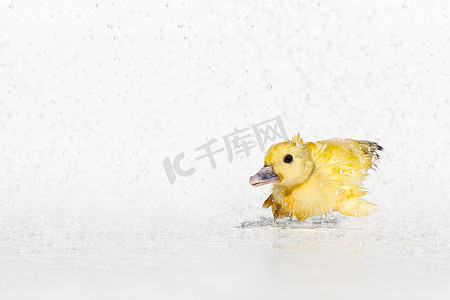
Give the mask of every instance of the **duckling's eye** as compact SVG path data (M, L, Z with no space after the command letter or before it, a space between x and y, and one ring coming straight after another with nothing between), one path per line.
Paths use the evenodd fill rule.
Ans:
M286 163L291 163L293 162L293 158L292 155L289 154L287 155L283 158L283 162Z

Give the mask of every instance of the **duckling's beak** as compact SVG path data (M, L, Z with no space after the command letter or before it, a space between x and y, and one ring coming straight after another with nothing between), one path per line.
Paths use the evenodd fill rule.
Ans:
M279 176L275 174L273 169L273 165L269 165L271 166L266 166L262 168L259 172L252 176L251 176L249 181L252 186L259 186L267 184L276 182L279 180Z

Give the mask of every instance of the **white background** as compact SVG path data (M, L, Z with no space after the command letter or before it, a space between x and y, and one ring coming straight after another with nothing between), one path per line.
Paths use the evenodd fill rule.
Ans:
M448 1L81 1L5 1L0 1L0 295L2 299L121 298L225 298L272 299L280 297L378 298L383 295L399 298L448 295L450 270L450 189L449 128L450 106L450 6ZM223 148L222 136L280 115L290 137L299 131L306 141L343 137L376 141L386 148L377 172L372 173L366 184L371 193L366 199L379 205L379 212L367 218L352 218L335 215L302 223L282 221L273 226L270 212L260 207L271 187L252 188L247 181L263 164L264 153L253 147L250 156L240 155L230 162L225 151L216 155L217 169L212 169L207 159L195 160L199 153L193 150L214 137ZM170 185L163 167L163 158L186 152L182 167L198 169L191 177L179 177Z

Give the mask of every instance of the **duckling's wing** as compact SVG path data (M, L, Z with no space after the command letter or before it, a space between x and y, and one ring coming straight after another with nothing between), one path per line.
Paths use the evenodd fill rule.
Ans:
M314 162L326 175L331 176L346 177L356 183L361 181L366 175L368 170L375 166L375 162L379 157L377 151L384 149L375 142L353 140L351 139L331 139L307 144L310 153Z
M377 151L383 148L374 142L346 139L333 139L307 144L309 151L316 166L326 179L327 185L334 193L336 209L343 214L354 216L365 216L370 214L375 209L373 204L361 198L367 193L362 185L362 181L367 174L369 169L374 167L375 160L379 158Z

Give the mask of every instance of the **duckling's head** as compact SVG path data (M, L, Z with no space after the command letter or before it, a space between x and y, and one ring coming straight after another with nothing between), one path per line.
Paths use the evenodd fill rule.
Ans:
M270 147L265 157L265 165L259 172L250 178L250 183L254 186L258 186L272 183L283 186L290 187L300 184L307 180L311 174L314 167L314 164L306 144L293 142L288 141L276 144Z

